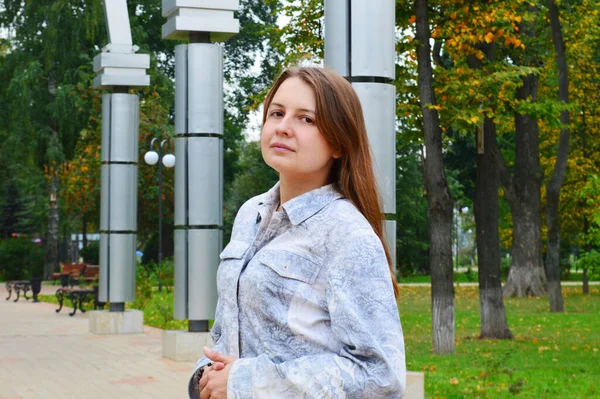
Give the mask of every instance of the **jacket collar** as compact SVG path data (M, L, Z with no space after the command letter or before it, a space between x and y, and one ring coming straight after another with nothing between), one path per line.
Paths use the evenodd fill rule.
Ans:
M329 184L295 197L287 202L282 207L293 225L298 225L314 215L330 203L335 200L344 196L337 191L334 184ZM258 202L259 212L269 209L273 206L272 212L280 201L280 194L279 190L280 184L278 181L269 191L264 194L262 199Z

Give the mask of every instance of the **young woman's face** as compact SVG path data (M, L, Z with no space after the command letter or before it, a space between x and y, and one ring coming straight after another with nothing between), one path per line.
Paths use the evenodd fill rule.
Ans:
M299 78L293 77L284 81L277 91L267 111L267 117L262 129L261 140L262 155L266 163L286 178L307 180L322 183L326 183L334 158L334 153L316 126L316 118L321 117L316 114L316 102L315 95L311 87Z

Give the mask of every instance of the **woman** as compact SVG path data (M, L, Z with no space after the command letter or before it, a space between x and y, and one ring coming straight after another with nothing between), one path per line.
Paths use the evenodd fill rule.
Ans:
M261 139L261 150L265 162L279 173L281 179L270 191L249 200L240 208L233 227L231 241L222 253L217 279L219 297L213 330L214 349L205 348L206 357L199 360L190 383L190 398L400 398L405 388L405 365L403 336L396 302L398 290L387 249L383 241L381 214L361 105L352 87L344 78L329 70L317 68L295 68L286 71L276 80L265 101Z

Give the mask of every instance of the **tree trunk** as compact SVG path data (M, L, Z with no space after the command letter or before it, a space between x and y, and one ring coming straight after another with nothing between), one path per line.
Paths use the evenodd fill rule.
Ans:
M58 256L59 234L59 220L58 197L58 182L56 177L52 177L50 185L50 202L46 244L46 251L44 273L44 277L47 279L51 278L52 274L58 270Z
M560 217L559 212L560 190L565 177L568 157L570 134L569 125L570 121L568 110L562 110L560 117L562 125L556 162L551 180L547 187L546 202L546 214L548 229L547 256L546 261L546 271L550 296L550 308L552 312L564 312L564 306L560 282ZM561 29L558 10L554 0L548 0L548 6L553 40L555 48L559 87L559 100L565 104L569 104L568 89L568 72L564 42Z
M499 184L498 169L495 164L493 150L496 146L496 126L491 118L484 118L483 135L476 135L478 141L483 139L483 143L478 142L476 148L483 148L483 153L476 154L476 173L474 207L474 212L476 227L476 244L478 256L478 266L480 305L480 338L503 339L511 339L512 335L507 323L506 314L502 296L500 245L498 229L499 218L498 209L498 190ZM478 48L483 51L488 61L493 62L495 58L495 45L481 44ZM469 66L474 69L480 69L483 65L482 61L471 55L468 59Z
M589 294L589 279L588 272L587 268L584 268L583 271L582 281L583 283L583 289L582 293L585 294Z
M430 46L429 42L430 38L427 0L415 0L416 24L416 37L418 41L417 55L420 98L421 109L423 114L423 128L425 140L426 154L424 165L424 177L428 203L430 242L430 250L429 254L432 286L432 314L433 346L434 354L453 353L455 349L454 336L455 325L454 318L454 294L452 262L452 219L453 203L445 175L442 154L442 134L437 111L428 107L436 104L433 88L433 81Z
M83 248L86 248L88 244L87 235L87 225L88 223L87 216L84 216L82 223L82 244Z
M480 338L511 339L512 335L507 323L506 314L502 297L502 291L498 223L498 184L497 169L494 163L491 148L491 142L496 140L496 127L491 119L486 118L484 125L484 149L488 149L482 154L478 154L476 159L477 167L474 208L478 257L480 308L481 331Z
M493 144L496 163L499 169L501 183L511 210L513 224L512 247L512 262L508 277L504 287L504 296L541 296L546 295L546 277L544 273L541 246L541 184L543 175L540 163L539 155L538 120L533 116L515 113L515 159L514 174L512 178L497 146ZM517 90L515 97L520 100L537 102L538 77L532 74L522 78L523 85Z

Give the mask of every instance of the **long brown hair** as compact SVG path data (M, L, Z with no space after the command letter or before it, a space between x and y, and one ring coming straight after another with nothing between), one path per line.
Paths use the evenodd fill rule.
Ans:
M328 69L309 67L295 67L286 70L277 78L265 99L263 118L263 125L267 119L268 109L280 85L289 78L298 77L313 89L316 99L316 125L334 152L341 155L334 161L330 175L330 183L336 183L341 193L353 203L368 221L383 245L389 268L395 297L398 298L399 291L388 247L383 237L382 213L372 165L371 153L361 104L356 93L350 83L340 75Z

